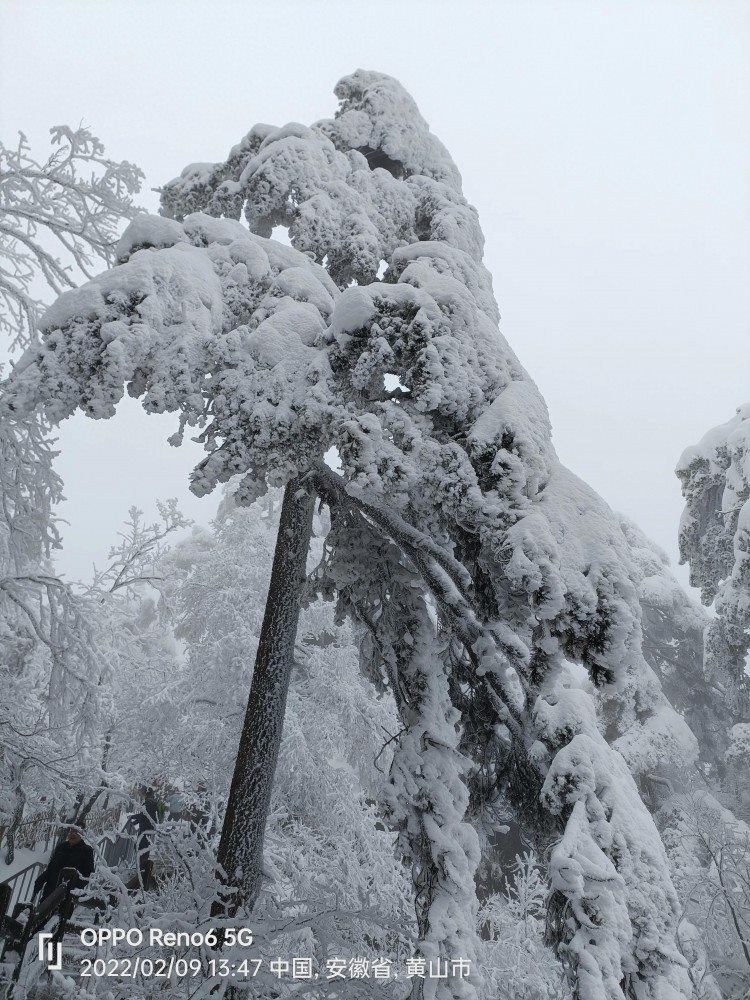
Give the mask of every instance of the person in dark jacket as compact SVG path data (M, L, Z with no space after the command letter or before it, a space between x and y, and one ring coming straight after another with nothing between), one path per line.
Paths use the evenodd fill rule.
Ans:
M156 824L159 820L159 804L153 788L148 788L145 795L143 811L134 815L133 820L138 832L137 846L138 850L138 862L144 887L148 889L152 888L154 884L153 875L153 863L150 858L150 854Z
M34 884L34 894L42 890L42 901L57 887L61 871L66 868L73 868L79 872L80 877L71 888L80 888L93 872L94 868L94 849L84 841L79 828L71 827L68 831L66 840L57 845L52 854L45 870L36 880Z
M145 812L152 822L151 829L153 829L153 825L160 820L159 811L160 803L153 788L148 788L145 795L144 804Z

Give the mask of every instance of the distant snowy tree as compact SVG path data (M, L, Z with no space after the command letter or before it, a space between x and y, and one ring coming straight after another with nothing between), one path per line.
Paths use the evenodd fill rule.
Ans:
M90 810L115 792L115 801L126 803L133 788L147 782L154 770L151 762L158 749L148 727L150 719L146 706L150 697L163 704L179 673L179 653L173 636L159 624L154 610L155 588L161 582L155 564L165 556L176 532L190 524L173 501L157 502L159 520L149 524L141 511L133 507L102 569L94 568L93 581L75 587L95 636L100 669L98 685L106 690L107 706L97 720L96 740L99 748L98 770L76 802L76 816L85 820Z
M692 768L666 763L655 773L643 775L640 783L668 851L669 861L682 909L678 935L680 947L688 961L690 976L697 1000L717 1000L724 996L734 996L740 984L750 979L743 941L748 936L744 927L745 905L736 887L748 884L747 826L736 817L748 814L747 770L748 752L742 723L733 726L726 698L716 688L715 680L704 672L704 632L710 627L711 617L681 589L669 570L667 557L630 521L620 519L640 573L639 596L643 613L644 655L660 678L671 703L683 714L698 739L699 757ZM734 883L728 874L730 867L734 873ZM731 917L733 909L737 918L737 925ZM726 807L730 803L737 816Z
M696 444L683 452L677 470L686 504L680 527L680 548L682 560L690 565L691 584L701 588L703 602L714 603L716 615L707 626L705 637L705 674L736 722L746 722L750 716L750 691L746 663L750 640L750 464L750 405L745 405L726 423L712 429Z
M664 809L660 821L683 907L678 935L691 964L690 972L698 997L745 996L750 977L750 828L720 804L710 792L700 789L675 796Z
M665 697L643 653L638 569L617 518L600 498L561 465L553 449L545 402L501 335L476 212L464 201L457 169L398 82L381 74L359 71L338 83L338 116L311 126L255 127L222 164L189 168L162 192L167 218L137 217L118 246L119 266L60 298L44 318L44 343L19 361L5 393L5 414L23 415L44 403L49 420L61 420L79 407L92 417L111 417L125 387L151 412L180 411L180 429L199 425L209 454L192 476L198 495L239 473L238 503L250 502L272 485L293 484L286 497L300 507L281 533L298 547L288 578L297 588L309 500L317 493L331 508L331 526L316 582L363 631L363 668L393 691L404 729L394 750L388 805L412 867L422 953L444 957L476 951L474 877L480 845L471 823L489 799L502 795L542 850L550 846L551 924L580 1000L687 998L692 988L677 942L679 907L660 834L638 794L635 778L654 773L664 759L689 765L697 753L696 739ZM295 620L287 600L277 664L289 671ZM478 981L454 978L439 984L436 997L476 997ZM257 879L256 863L234 850L230 878ZM293 249L266 239L277 225L287 226ZM331 447L338 453L340 473L322 461ZM284 709L277 684L274 719ZM252 231L236 221L243 211Z
M677 885L685 901L686 922L709 983L719 982L722 994L732 996L750 983L750 934L747 890L750 883L748 826L750 799L747 778L750 755L750 687L747 658L750 647L750 503L750 407L742 406L728 422L707 432L697 444L686 449L676 467L686 505L681 519L679 540L682 560L689 563L691 584L700 587L703 601L715 611L705 624L703 670L706 684L711 692L715 713L723 724L720 765L704 793L692 796L682 806L676 801L664 821L665 838L678 871Z
M670 570L668 556L632 522L621 515L621 526L631 552L642 615L644 657L657 675L672 706L683 715L698 742L699 754L697 766L715 782L724 766L729 737L726 704L704 672L704 633L710 622L709 615L679 584ZM664 797L657 794L657 786L667 787L661 779L670 776L670 767L666 763L650 777L644 776L644 786L650 783L655 802ZM678 770L685 761L674 761Z

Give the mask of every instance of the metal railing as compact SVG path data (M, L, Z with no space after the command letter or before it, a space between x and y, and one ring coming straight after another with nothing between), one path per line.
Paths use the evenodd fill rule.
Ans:
M46 813L39 813L22 821L15 831L14 838L14 844L15 850L28 849L32 850L39 846L45 849L50 849L58 838L61 827L58 816L51 812ZM7 830L0 842L0 850L7 851Z
M46 862L38 861L15 873L4 881L0 887L5 889L0 896L0 928L5 917L11 913L17 903L30 899L33 893L33 885L36 879L46 866Z
M135 867L138 850L137 845L137 834L138 824L132 815L113 839L106 835L100 838L97 843L97 849L109 868L122 867Z
M15 832L14 841L15 850L40 848L44 850L52 850L57 843L64 839L70 822L54 812L36 814L22 821ZM99 835L105 830L117 826L122 816L122 805L119 804L108 809L93 811L87 816L86 825L90 833ZM7 830L0 838L0 855L7 849Z

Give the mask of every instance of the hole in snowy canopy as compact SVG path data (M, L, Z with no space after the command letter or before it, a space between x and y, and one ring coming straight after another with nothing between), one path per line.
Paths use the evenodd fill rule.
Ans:
M406 172L403 163L390 157L380 149L375 149L366 145L359 147L357 151L364 155L371 170L382 168L388 171L396 178L403 178Z
M341 473L343 468L339 452L336 446L332 446L324 453L324 463L335 472Z
M381 260L378 268L376 276L378 280L382 280L388 268L388 262L384 260Z
M276 225L271 232L271 239L288 246L292 246L292 244L289 235L288 227L281 225Z
M384 387L387 392L392 392L398 389L399 390L404 393L408 393L409 389L402 383L397 375L393 373L384 373Z

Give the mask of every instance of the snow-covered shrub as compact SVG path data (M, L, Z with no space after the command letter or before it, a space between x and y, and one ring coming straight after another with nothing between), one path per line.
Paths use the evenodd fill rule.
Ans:
M486 976L485 988L487 1000L562 1000L571 996L562 966L545 943L546 902L549 887L535 858L526 853L517 857L503 892L490 894L482 903L479 913L479 922L482 933L479 948L480 961Z

